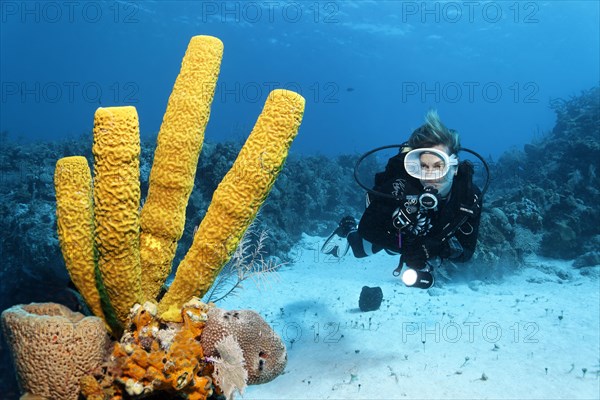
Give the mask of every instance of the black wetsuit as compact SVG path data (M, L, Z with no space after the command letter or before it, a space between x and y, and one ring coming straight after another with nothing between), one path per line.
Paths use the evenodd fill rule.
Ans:
M415 246L426 241L435 241L442 244L436 248L437 254L431 254L432 257L450 258L454 261L463 262L471 258L476 246L480 221L481 201L481 191L473 184L472 179L474 171L471 163L464 161L459 164L458 173L454 179L449 196L445 199L441 199L436 210L428 210L426 214L428 230L417 235L396 228L393 223L393 215L395 210L403 205L402 201L369 194L370 202L361 219L357 231L350 233L348 240L356 257L364 257L368 255L363 246L363 239L371 243L373 253L384 249L392 253L403 253L402 248L408 246ZM408 194L422 193L423 187L419 180L408 175L404 167L405 152L390 158L384 172L376 173L374 191L388 193L400 198ZM462 252L453 251L456 238L462 247ZM410 264L410 260L405 259L406 264Z

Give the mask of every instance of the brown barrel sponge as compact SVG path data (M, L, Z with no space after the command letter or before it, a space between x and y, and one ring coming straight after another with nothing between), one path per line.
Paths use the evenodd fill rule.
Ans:
M62 305L54 303L33 303L26 305L16 305L2 312L2 326L16 365L18 378L21 391L55 400L78 400L79 389L79 379L99 366L107 354L110 342L103 320L97 317L87 317Z

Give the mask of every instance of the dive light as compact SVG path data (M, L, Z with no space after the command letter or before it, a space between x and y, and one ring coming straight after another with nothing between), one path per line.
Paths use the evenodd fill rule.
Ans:
M427 269L418 269L407 267L403 272L401 276L403 283L408 287L413 287L423 289L427 289L434 285L434 278L431 272Z

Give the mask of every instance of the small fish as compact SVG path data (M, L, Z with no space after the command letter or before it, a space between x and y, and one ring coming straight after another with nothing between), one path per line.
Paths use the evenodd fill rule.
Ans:
M353 92L355 89L353 87L349 87L345 90L347 90L347 92Z

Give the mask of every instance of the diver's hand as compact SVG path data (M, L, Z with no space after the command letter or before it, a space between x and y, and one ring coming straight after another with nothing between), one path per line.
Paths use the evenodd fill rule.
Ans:
M407 265L425 265L428 260L440 256L444 246L443 243L438 240L425 238L411 242L402 247L402 253L406 261Z

